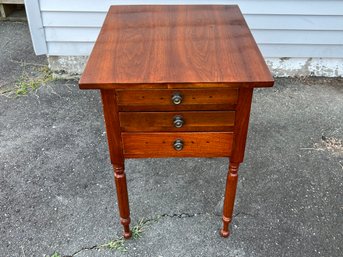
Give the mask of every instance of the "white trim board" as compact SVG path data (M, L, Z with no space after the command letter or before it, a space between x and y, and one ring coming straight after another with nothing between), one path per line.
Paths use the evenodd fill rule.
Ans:
M343 77L343 59L341 58L338 59L334 58L266 58L266 61L270 69L274 76L279 77L307 76L335 77Z
M40 4L39 0L25 0L25 7L32 41L35 53L38 55L47 54L47 47L44 28L40 9Z

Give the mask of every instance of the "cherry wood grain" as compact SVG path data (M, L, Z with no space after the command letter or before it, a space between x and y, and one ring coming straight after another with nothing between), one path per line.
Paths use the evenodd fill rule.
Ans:
M273 79L238 6L230 5L138 5L134 6L111 6L80 81L80 88L87 89L106 88L131 88L136 84L167 83L222 83L248 87L267 87L273 85Z
M233 133L227 132L199 132L195 133L189 132L170 133L166 132L164 133L122 133L122 137L124 148L124 155L126 158L173 157L226 157L230 156L231 152L233 137ZM176 151L173 146L176 139L182 139L184 142L184 148L180 151Z
M208 111L196 112L193 111L189 112L119 112L119 118L122 131L129 132L169 132L173 131L177 132L186 131L212 131L216 132L223 131L233 131L233 129L235 118L235 111ZM182 127L178 128L173 123L176 116L180 116L184 123Z
M136 110L145 111L170 111L193 110L232 110L235 106L238 100L238 88L212 88L208 89L196 88L192 89L182 89L172 90L168 89L156 90L116 90L117 98L120 111L132 111ZM182 102L178 105L172 104L172 97L174 93L179 93L182 97Z

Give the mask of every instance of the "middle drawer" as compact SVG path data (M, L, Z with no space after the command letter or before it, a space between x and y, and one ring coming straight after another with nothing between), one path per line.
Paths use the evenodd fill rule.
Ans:
M219 131L233 131L233 129L235 118L235 111L188 111L186 112L120 112L119 115L121 130L124 132L154 132L183 131Z

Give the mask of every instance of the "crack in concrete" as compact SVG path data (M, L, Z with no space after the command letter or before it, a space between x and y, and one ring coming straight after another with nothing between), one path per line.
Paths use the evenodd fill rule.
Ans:
M73 257L82 252L85 251L97 249L99 248L99 245L93 245L95 246L88 247L84 247L79 250L75 252L71 255L63 256L64 257Z
M164 217L176 218L174 217L181 218L190 218L198 216L203 215L203 213L196 213L192 214L186 213L181 213L177 214L175 213L173 214L163 214L159 216Z
M144 219L143 225L147 225L149 223L155 223L159 222L159 220L166 217L173 218L181 218L179 219L188 218L192 218L197 216L204 215L204 213L191 213L193 214L187 213L175 213L171 214L165 213L166 214L157 215L156 217L148 219ZM102 244L97 244L90 247L84 247L79 250L75 251L72 255L63 255L63 257L73 257L79 254L84 251L94 250L96 249L100 249Z

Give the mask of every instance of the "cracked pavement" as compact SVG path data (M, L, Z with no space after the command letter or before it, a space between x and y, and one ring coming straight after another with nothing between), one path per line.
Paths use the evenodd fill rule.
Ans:
M76 257L139 256L145 257L206 256L241 256L245 257L286 256L298 257L341 256L343 239L342 214L343 159L341 147L336 152L326 148L322 138L334 138L338 142L343 139L343 88L342 79L312 79L277 79L275 88L255 90L245 161L240 167L234 219L230 238L224 239L219 236L221 221L218 211L224 191L228 162L226 158L142 159L126 160L126 168L131 212L132 226L142 219L153 219L159 215L165 216L146 227L140 239L126 241L127 252L92 249L83 250L121 237L122 228L119 222L112 170L109 160L99 92L94 91L79 91L76 81L56 80L26 96L15 98L0 97L0 257L46 256L58 251L64 257L80 251ZM10 76L7 70L0 70L0 77L12 79L20 75L20 70L13 69ZM27 27L1 23L0 26L14 26L24 38L29 36ZM27 38L16 42L26 49L32 49ZM24 58L20 52L13 50L9 56L19 59ZM8 59L0 57L1 67L5 67ZM9 39L11 35L1 36L0 40ZM9 33L11 29L5 28L0 33Z

